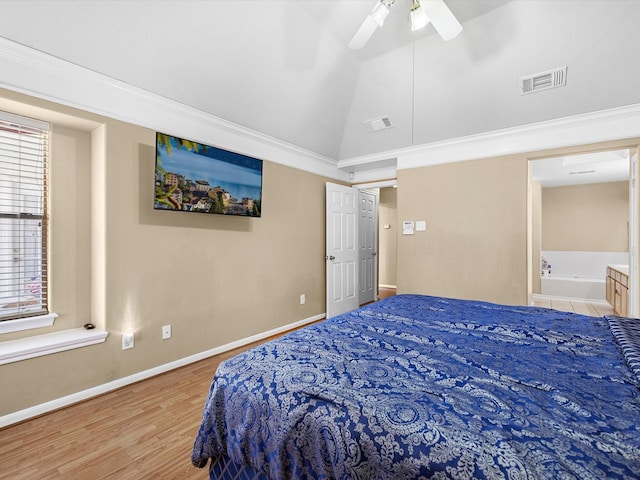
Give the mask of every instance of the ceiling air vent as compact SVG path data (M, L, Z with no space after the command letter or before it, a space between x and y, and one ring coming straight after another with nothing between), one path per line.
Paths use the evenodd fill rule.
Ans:
M368 120L363 122L368 132L375 132L386 129L392 128L393 126L388 116L385 116L376 118Z
M520 78L520 86L522 95L533 93L543 90L554 88L566 85L567 66L565 66L560 68L523 77Z

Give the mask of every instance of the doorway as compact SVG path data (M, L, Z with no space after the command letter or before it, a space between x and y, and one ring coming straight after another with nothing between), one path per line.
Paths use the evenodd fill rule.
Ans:
M385 272L392 271L394 284L381 286L385 289L385 296L390 295L391 286L395 295L395 268L396 262L395 237L391 245L387 240L397 232L396 223L396 180L350 187L330 183L326 184L326 312L328 318L353 309L362 304L379 299L380 260L385 262ZM379 241L380 235L378 226L380 217L379 199L382 192L392 190L392 201L384 200L385 239L381 253ZM387 267L392 264L392 270Z
M378 220L378 192L368 190L360 189L358 193L358 242L359 246L358 261L358 288L359 296L358 300L360 306L376 301L378 292L378 283L377 279L378 273L378 234L377 230Z
M382 299L396 294L397 284L397 250L396 246L398 230L397 213L397 185L395 181L391 184L385 183L375 188L368 187L359 191L373 193L377 203L373 221L367 220L374 224L373 234L376 247L372 263L373 272L369 274L373 277L372 286L375 294L365 296L360 299L360 305L373 301ZM363 249L363 260L359 263L364 266L364 259L369 258L366 243L360 236L360 243ZM369 284L361 272L360 278ZM362 226L360 232L364 231Z
M619 149L566 155L530 161L531 212L530 283L531 303L582 313L593 309L592 314L600 315L608 309L606 284L607 266L612 264L629 266L631 262L632 233L637 230L637 220L630 212L635 192L630 177L631 149ZM635 270L629 274L632 278L637 274ZM574 302L579 310L572 309Z
M378 215L379 220L378 235L379 240L378 245L378 269L379 273L378 277L379 297L388 296L395 293L397 289L397 242L398 228L397 205L397 185L380 188Z

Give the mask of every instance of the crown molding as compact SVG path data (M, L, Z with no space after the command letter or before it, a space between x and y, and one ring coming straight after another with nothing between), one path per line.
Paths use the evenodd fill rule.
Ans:
M559 148L579 146L602 142L628 139L640 137L640 104L626 106L582 114L464 137L429 144L406 150L398 157L398 169L406 169L432 165L508 155L529 153Z
M338 170L336 161L288 143L161 96L42 52L0 37L0 87L89 112L155 130L184 137L334 179L348 181L348 173Z
M419 145L341 160L340 167L363 165L392 158L397 158L397 169L400 170L500 156L527 153L558 148L578 146L602 142L628 139L640 137L640 103L626 106L608 109L478 134L437 142Z
M390 168L357 170L353 179L349 179L348 167L357 167L396 158L398 170L493 157L640 137L640 104L636 104L441 141L398 149L337 161L233 123L212 115L47 54L0 37L0 87L151 129L188 138L344 182L369 181L395 177L396 169Z

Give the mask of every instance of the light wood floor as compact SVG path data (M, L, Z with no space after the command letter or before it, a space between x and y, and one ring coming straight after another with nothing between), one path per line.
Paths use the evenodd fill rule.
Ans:
M379 287L378 292L379 298L382 299L392 296L396 295L396 288Z
M190 453L200 422L205 398L215 370L221 361L249 347L244 347L178 369L20 424L0 429L0 480L39 479L91 480L106 479L131 480L152 479L208 479L208 470L192 467L190 460Z
M200 422L205 399L214 373L220 362L261 342L257 343L210 358L16 425L0 429L0 480L40 479L53 480L57 479L88 480L108 479L127 480L156 479L178 480L183 479L208 479L207 470L193 467L190 461L190 453ZM395 289L381 289L381 299L395 294Z

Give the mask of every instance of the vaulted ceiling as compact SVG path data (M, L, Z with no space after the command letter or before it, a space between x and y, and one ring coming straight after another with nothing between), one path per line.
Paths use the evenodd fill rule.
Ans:
M372 154L632 104L640 103L639 75L640 71L640 0L445 0L464 27L462 34L444 43L431 26L419 32L410 33L407 18L410 0L397 0L386 23L360 52L346 46L376 0L164 0L119 0L65 1L3 0L0 4L0 36L331 159L355 165ZM567 86L522 96L519 78L567 65ZM371 133L362 122L387 115L393 128ZM168 132L186 136L190 132Z

